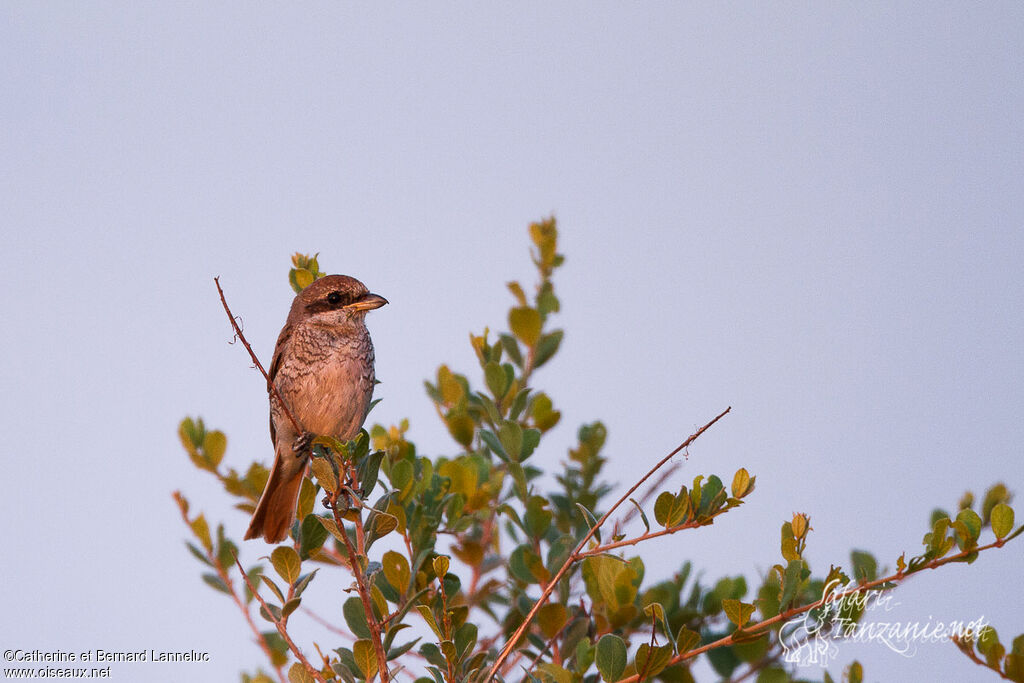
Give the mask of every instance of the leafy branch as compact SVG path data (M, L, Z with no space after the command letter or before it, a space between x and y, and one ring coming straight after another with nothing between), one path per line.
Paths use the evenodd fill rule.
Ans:
M685 449L732 409L726 409L690 436L681 444L658 462L637 482L594 524L566 560L547 586L522 623L503 647L488 673L487 678L492 680L500 670L502 665L528 628L540 609L544 606L560 580L573 565L587 555L583 549L620 505L624 502L656 472L677 454ZM686 525L674 527L674 531L680 530Z
M409 421L371 426L347 443L323 434L314 440L288 543L273 548L269 556L276 578L257 565L245 572L236 546L224 530L236 524L218 524L214 536L204 516L189 517L186 498L174 494L193 539L187 548L204 566L203 581L235 602L281 683L367 683L412 677L414 683L489 683L521 668L528 683L622 683L658 679L668 683L691 683L691 664L702 655L723 680L793 681L792 663L786 661L785 623L804 618L824 628L831 617L857 622L864 609L829 616L828 601L843 585L850 596L894 589L910 575L954 562L969 562L1017 537L1008 489L992 486L978 506L966 495L954 516L936 510L920 556L897 559L895 572L879 572L873 555L854 550L852 579L834 565L825 577L815 578L804 556L811 528L808 514L796 514L781 526L781 561L755 585L752 600L744 576L725 576L709 582L686 560L675 574L659 579L648 577L643 556L626 556L650 540L710 525L754 491L755 477L740 467L728 488L716 474L698 475L689 487L670 488L680 464L671 461L731 410L726 409L694 433L618 497L603 478L607 430L599 420L581 424L567 458L549 483L533 456L550 453L544 437L563 420L556 397L537 387L539 372L559 352L565 332L551 325L561 307L552 278L565 259L558 251L558 231L553 217L530 225L531 257L539 279L530 290L515 281L506 285L513 298L504 330L469 335L479 368L476 380L442 364L424 386L452 442L426 455L410 437ZM269 475L261 462L226 467L227 437L196 418L185 418L178 434L192 464L214 476L241 512L251 513ZM975 639L954 641L967 657L1006 679L1023 681L1024 635L1007 649L991 628ZM304 590L318 575L350 595L340 600L340 619L328 620L302 605ZM322 662L315 666L293 634L291 618L306 615L325 628L323 637L342 642L331 650L313 643ZM317 256L294 254L288 281L297 293L321 276ZM256 367L267 376L229 307L218 279L214 278L221 304ZM260 633L249 605L254 599L274 629ZM863 668L856 661L847 669L850 682L863 680ZM243 683L273 683L272 676L259 671ZM980 532L990 526L996 540L979 546ZM240 570L246 587L237 590L230 574ZM281 400L268 381L272 401Z

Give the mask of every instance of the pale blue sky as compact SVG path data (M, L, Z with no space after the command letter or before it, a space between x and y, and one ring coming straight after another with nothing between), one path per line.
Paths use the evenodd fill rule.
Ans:
M554 211L568 263L558 276L566 335L562 356L536 376L565 416L535 458L556 466L581 422L601 418L610 426L608 478L625 483L728 404L734 412L695 446L682 477L749 468L759 485L749 503L711 528L648 548L652 578L691 558L708 577L764 571L778 560L778 526L797 509L812 515L809 559L818 574L856 547L872 550L890 567L901 552L917 553L930 511L1001 479L1023 490L1024 302L1024 9L1017 3L708 5L655 3L410 4L130 3L0 3L0 264L6 276L0 414L8 437L0 493L3 649L206 649L214 661L194 668L114 666L115 681L232 680L261 661L234 606L202 584L169 492L178 488L238 538L247 523L181 453L174 430L183 414L199 414L229 435L229 464L270 457L263 384L231 337L211 280L218 274L258 353L267 358L292 296L284 278L292 251L319 251L325 269L355 275L393 302L370 317L382 383L375 420L410 418L420 450L433 455L454 451L421 386L440 361L473 370L466 333L503 324L509 279L532 283L525 226ZM1019 542L976 562L917 577L897 594L900 621L988 618L1005 637L1022 631ZM908 659L875 645L842 648L837 667L859 656L872 680L992 680L948 645L926 645ZM264 548L247 544L250 561Z

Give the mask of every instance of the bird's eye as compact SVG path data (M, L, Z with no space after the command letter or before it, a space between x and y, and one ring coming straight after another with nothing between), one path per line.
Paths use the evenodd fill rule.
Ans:
M340 293L336 291L328 293L327 300L331 305L336 305L341 302L342 297Z

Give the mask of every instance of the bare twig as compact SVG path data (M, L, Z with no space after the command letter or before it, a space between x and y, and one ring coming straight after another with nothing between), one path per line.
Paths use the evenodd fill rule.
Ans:
M570 567L580 559L583 549L597 531L610 517L619 506L625 501L659 469L678 453L686 448L732 409L729 407L689 437L681 444L658 462L637 482L595 523L569 556L547 586L522 623L507 642L488 672L486 680L493 680L504 663L531 624L536 615Z
M236 336L243 344L255 364L267 381L268 389L278 401L297 433L301 434L305 431L293 415L277 388L270 380L269 376L248 342L245 338L237 322L228 305L223 291L219 283L219 277L215 277L214 281L218 291L222 305L228 316Z

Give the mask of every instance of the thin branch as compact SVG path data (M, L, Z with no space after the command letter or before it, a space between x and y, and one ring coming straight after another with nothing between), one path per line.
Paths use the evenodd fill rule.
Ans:
M664 470L658 478L638 501L641 508L661 487L668 479L678 471L681 463L674 463ZM635 506L628 509L627 513L617 523L624 527L639 511Z
M216 564L217 572L220 577L231 590L231 595L235 603L242 612L253 633L256 635L257 641L271 665L275 667L280 681L284 682L285 678L282 667L275 664L273 658L273 654L268 645L265 638L256 625L248 608L241 600L235 591L233 583L228 576L227 571L217 562Z
M586 557L603 554L609 551L622 547L635 545L641 542L666 535L670 535L686 529L697 528L709 525L714 518L723 514L733 508L722 508L707 516L700 519L695 519L670 527L645 533L636 537L613 542L576 553L577 559L582 559Z
M279 680L284 683L285 679L282 667L275 665L273 661L273 654L264 637L257 627L248 608L235 591L233 582L225 569L211 551L207 550L205 554L207 559L216 570L218 575L228 588L231 596L236 605L239 609L256 637L256 641L266 656L271 665L275 667ZM187 526L191 526L184 507L182 507L182 499L180 493L176 491L173 497L178 502L182 517ZM242 575L246 576L243 570Z
M960 651L977 664L996 673L1002 678L1006 680L1015 680L1005 674L997 667L990 666L987 662L979 658L975 652L972 643L962 641L955 637L952 639Z
M259 593L248 577L238 558L237 554L233 553L236 564L244 580L250 591L259 602L265 613L273 619L273 622L278 631L290 649L299 661L316 680L322 683L327 683L320 671L311 664L291 638L283 624L278 620L274 616L268 608L266 602Z
M378 664L378 668L382 683L386 683L390 680L386 655L381 638L381 626L372 605L370 590L366 582L362 566L359 561L358 557L365 557L365 554L358 554L347 534L344 527L343 520L337 509L338 492L330 494L330 507L339 531L339 535L345 546L348 554L348 562L350 569L356 580L357 590L366 615L368 626L371 632L371 638ZM361 511L355 523L357 532L361 537L363 532L362 525L362 516Z
M689 437L681 444L658 462L615 503L590 529L586 535L579 543L547 586L522 623L505 645L487 674L486 680L494 679L505 661L527 630L541 608L547 601L553 591L570 567L580 559L582 550L598 530L610 517L619 506L625 501L659 469L678 453L686 448L732 409L729 407Z
M269 390L278 401L297 433L301 434L305 431L293 415L277 388L271 381L267 372L252 349L241 330L226 301L225 295L219 283L219 277L215 277L214 281L218 291L222 305L228 316L236 336L243 344L255 364L267 381Z
M892 575L861 584L847 595L861 594L885 583L898 583L925 569L933 569L965 558L969 555L1005 545L1005 539L999 539L991 544L970 548L951 556L936 559L909 573L905 570L896 572ZM743 628L741 634L744 637L765 629L777 623L789 620L796 616L823 606L832 595L827 594L817 601L779 614L763 621ZM736 633L734 633L702 646L673 656L666 666L671 666L696 657L710 650L734 644ZM637 683L640 678L636 675L619 680L618 683Z

